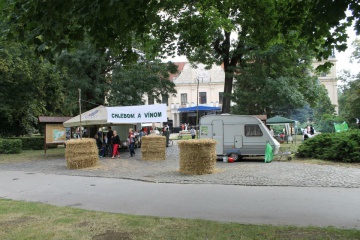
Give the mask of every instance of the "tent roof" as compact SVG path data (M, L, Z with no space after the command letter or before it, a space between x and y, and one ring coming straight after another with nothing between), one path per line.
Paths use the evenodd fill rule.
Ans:
M270 124L268 125L275 124L291 123L295 123L295 120L292 120L284 117L278 116L277 116L267 119L266 124Z
M97 107L86 112L81 114L81 125L83 126L96 125L104 125L108 124L107 121L107 108L101 105ZM65 127L72 127L79 126L80 124L80 115L77 116L72 118L64 122L63 125Z
M181 112L185 112L198 111L196 110L201 111L217 111L222 109L220 107L216 107L202 106L192 106L194 107L180 108L177 110Z

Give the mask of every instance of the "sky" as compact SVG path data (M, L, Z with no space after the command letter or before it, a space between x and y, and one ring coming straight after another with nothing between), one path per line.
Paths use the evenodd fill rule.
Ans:
M356 74L360 72L360 63L354 62L355 63L350 63L350 57L354 49L351 45L354 40L356 39L356 35L354 30L353 27L347 27L347 32L349 36L347 43L348 47L346 51L344 52L335 52L335 54L337 61L337 73L338 77L341 71L342 70L350 70L351 74ZM360 36L357 37L360 38Z

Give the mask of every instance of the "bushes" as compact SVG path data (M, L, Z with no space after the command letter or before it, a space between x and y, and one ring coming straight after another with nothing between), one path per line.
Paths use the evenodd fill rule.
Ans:
M16 154L21 152L22 148L22 141L18 139L0 139L0 153L11 154Z
M25 150L43 150L44 148L44 137L21 137L17 138L11 138L14 139L18 139L22 141L22 149Z
M313 158L336 161L349 162L360 162L360 130L349 130L344 132L338 133L326 133L320 134L303 142L303 143L298 149L297 157Z
M22 149L23 150L44 150L44 137L20 137L18 138L17 138L0 139L0 153L20 153ZM57 148L57 145L49 145L48 148ZM20 146L19 144L20 141ZM20 150L17 149L19 148Z

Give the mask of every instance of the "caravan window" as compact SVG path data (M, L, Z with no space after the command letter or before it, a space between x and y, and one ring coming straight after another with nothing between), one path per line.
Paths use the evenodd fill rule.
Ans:
M263 134L259 126L260 125L254 124L247 124L249 125L245 125L245 135L246 137L257 136L263 136Z

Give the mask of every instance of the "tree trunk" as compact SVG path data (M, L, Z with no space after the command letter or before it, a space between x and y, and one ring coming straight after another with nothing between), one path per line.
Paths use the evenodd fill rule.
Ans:
M222 109L222 113L230 113L230 105L231 101L230 96L232 92L233 80L233 74L227 74L225 71L225 80L224 89L223 100Z

